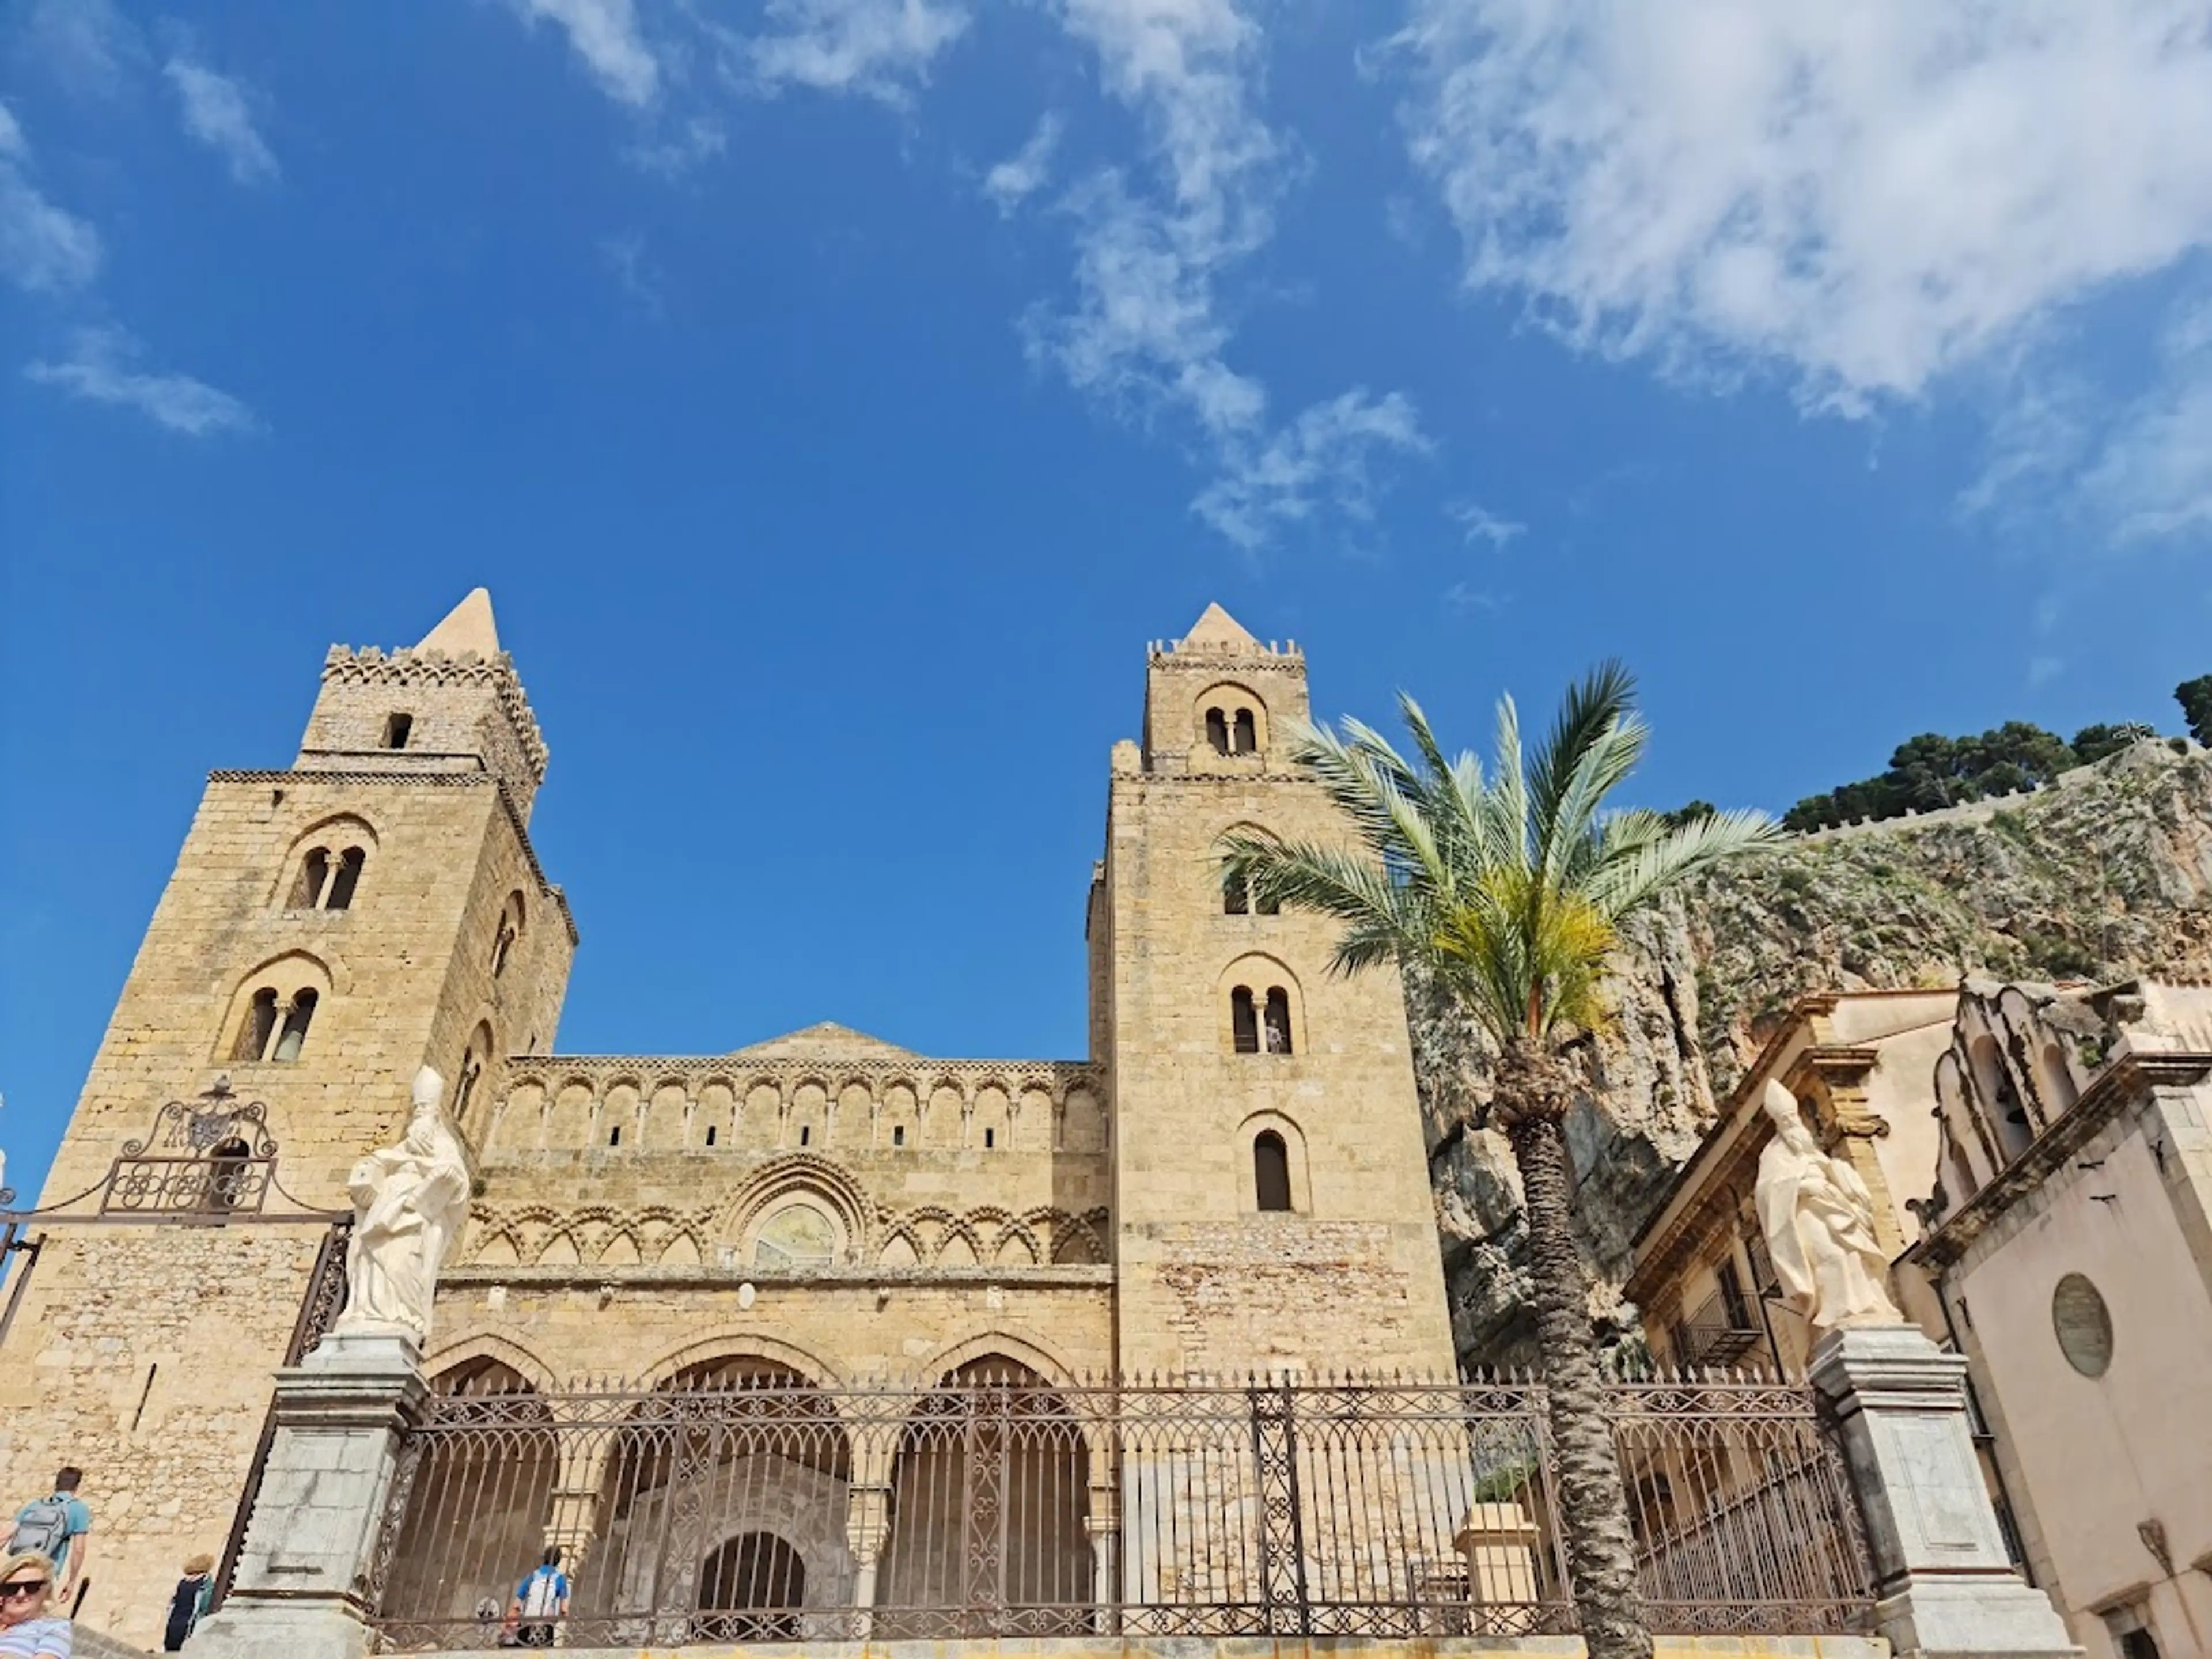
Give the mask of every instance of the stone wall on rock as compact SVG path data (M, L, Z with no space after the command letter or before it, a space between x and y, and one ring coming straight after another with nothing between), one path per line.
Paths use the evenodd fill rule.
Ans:
M1813 836L1722 868L1631 926L1607 986L1617 1018L1595 1044L1590 1090L1569 1118L1579 1233L1594 1280L1592 1313L1631 1342L1635 1322L1619 1297L1635 1235L1759 1048L1797 998L1811 991L1953 984L1967 974L1998 978L2109 979L2139 973L2186 979L2212 972L2212 754L2145 740L2045 790L1966 813L1895 820L1844 835ZM1458 1351L1463 1364L1519 1364L1533 1361L1517 1178L1502 1135L1455 1127L1463 1103L1487 1097L1485 1048L1446 1002L1409 978L1407 999Z

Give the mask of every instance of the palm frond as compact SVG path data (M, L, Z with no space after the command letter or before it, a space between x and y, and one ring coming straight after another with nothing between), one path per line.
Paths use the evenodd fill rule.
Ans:
M1561 813L1585 754L1611 729L1632 719L1635 691L1634 676L1618 659L1607 659L1597 665L1566 692L1551 729L1530 762L1528 791L1539 838L1548 838Z
M1612 848L1585 884L1590 900L1607 918L1619 921L1686 877L1736 854L1772 846L1782 838L1781 826L1762 811L1741 810L1716 813L1652 836L1643 824L1629 825L1626 838Z
M1540 749L1527 754L1514 701L1500 699L1492 763L1444 749L1421 706L1407 695L1399 700L1410 752L1357 720L1297 731L1291 752L1354 831L1347 842L1290 842L1244 830L1226 835L1217 848L1224 883L1241 882L1254 905L1326 915L1340 923L1331 968L1345 974L1413 958L1496 1040L1547 1039L1566 1026L1592 1027L1604 1017L1600 987L1621 921L1675 882L1731 854L1769 843L1778 831L1762 814L1732 811L1675 828L1647 811L1607 812L1605 802L1643 757L1648 732L1633 710L1633 680L1620 664L1604 663L1571 689Z

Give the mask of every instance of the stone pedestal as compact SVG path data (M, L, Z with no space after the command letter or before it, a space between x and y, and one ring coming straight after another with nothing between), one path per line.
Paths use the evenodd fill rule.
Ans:
M1900 1659L2006 1656L2006 1659L2073 1659L2081 1653L2045 1595L2025 1583L2010 1565L1974 1451L1966 1398L1964 1358L1939 1350L1917 1327L1881 1326L1843 1329L1823 1338L1811 1357L1812 1379L1836 1413L1844 1451L1861 1498L1877 1584L1879 1628Z
M1477 1605L1531 1603L1541 1598L1535 1565L1541 1532L1518 1503L1506 1501L1474 1503L1468 1511L1455 1535L1454 1545L1466 1563L1468 1600Z
M202 1624L187 1645L194 1659L363 1659L370 1642L365 1619L368 1577L390 1492L401 1434L419 1410L426 1392L416 1346L404 1335L340 1331L326 1337L297 1367L279 1372L276 1390L276 1428L230 1595L222 1608Z

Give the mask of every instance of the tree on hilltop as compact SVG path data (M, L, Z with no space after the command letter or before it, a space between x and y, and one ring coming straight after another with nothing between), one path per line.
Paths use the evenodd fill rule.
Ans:
M2212 744L2212 673L2184 682L2175 689L2174 695L2185 714L2191 737L2201 744Z

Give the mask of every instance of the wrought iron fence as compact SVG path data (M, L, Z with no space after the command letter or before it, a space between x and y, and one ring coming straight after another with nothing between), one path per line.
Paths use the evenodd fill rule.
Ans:
M483 1370L437 1397L404 1443L371 1580L374 1623L391 1651L562 1644L637 1647L708 1642L1151 1634L1400 1637L1572 1633L1575 1623L1543 1389L1523 1382L1047 1385L1032 1376L963 1370L938 1387L816 1388L789 1371L740 1364L656 1389L542 1395ZM1803 1385L1729 1379L1617 1383L1608 1402L1630 1487L1642 1582L1657 1631L1832 1632L1860 1627L1871 1608L1870 1575L1848 1475ZM570 1595L559 1608L521 1604L522 1581L556 1547Z

